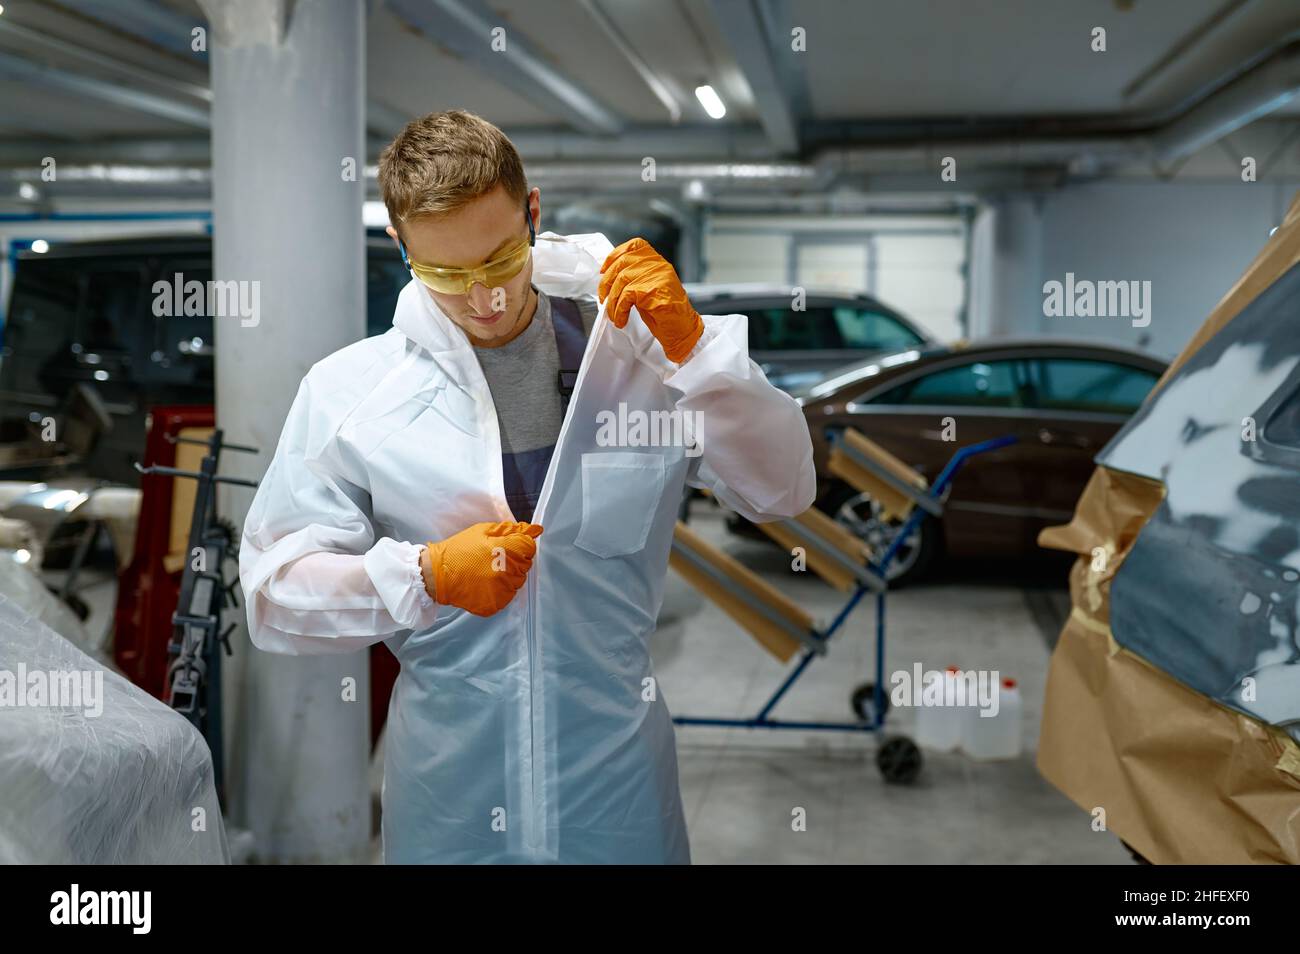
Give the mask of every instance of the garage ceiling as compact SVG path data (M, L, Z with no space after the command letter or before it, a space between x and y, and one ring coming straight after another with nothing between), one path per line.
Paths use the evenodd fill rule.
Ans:
M526 158L588 158L635 153L650 141L678 158L807 157L823 146L850 143L925 145L932 140L1061 134L1112 135L1153 128L1177 116L1221 79L1300 29L1300 4L1287 0L881 0L373 0L368 6L366 79L372 154L411 115L458 106L484 115L518 138ZM29 153L52 143L83 145L81 156L138 157L134 144L164 157L206 160L207 61L188 50L189 29L206 22L196 0L8 0L0 22L0 165L29 165ZM724 120L709 121L692 93L703 82L714 84L729 108ZM498 24L506 29L507 53L488 53L484 33ZM1091 30L1107 29L1106 53L1090 50ZM806 30L807 52L790 51L790 31ZM1291 99L1272 114L1300 115L1299 101ZM1300 92L1300 69L1284 81Z
M1237 7L1222 0L1136 0L1131 5L1102 0L1001 0L991 4L953 0L900 0L871 4L834 0L804 5L810 43L819 53L806 59L813 111L818 118L946 117L1124 115L1168 108L1300 25L1300 4L1287 0L1241 4L1239 12L1134 97L1124 97L1124 88L1218 11ZM1107 52L1094 54L1089 45L1093 27L1106 28Z

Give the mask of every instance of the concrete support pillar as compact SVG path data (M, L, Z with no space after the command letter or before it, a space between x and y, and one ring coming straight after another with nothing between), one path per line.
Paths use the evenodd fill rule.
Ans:
M239 282L259 308L257 315L216 319L217 420L229 440L260 447L259 457L230 453L223 458L224 472L258 478L264 473L302 376L320 358L365 336L365 253L361 209L364 196L364 4L347 0L201 0L210 23L215 279ZM255 857L269 863L364 861L370 836L367 656L281 657L259 652L240 634L227 685L227 756L231 822L253 832ZM241 527L252 492L225 490L222 510ZM344 701L345 680L355 680L356 701Z
M683 282L702 282L704 269L703 256L703 240L705 224L705 211L698 206L688 204L680 221L680 242L677 256L679 268L679 276Z
M1037 197L1026 195L1003 195L982 206L973 223L970 263L971 288L969 338L1023 336L1043 333L1042 316L1042 218Z

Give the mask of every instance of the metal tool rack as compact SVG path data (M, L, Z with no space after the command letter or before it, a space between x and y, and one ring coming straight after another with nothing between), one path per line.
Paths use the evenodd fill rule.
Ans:
M169 442L199 445L208 448L199 472L158 465L134 465L138 473L195 479L197 485L177 608L172 618L174 633L168 648L170 657L166 700L173 709L187 718L203 735L211 751L215 785L222 808L226 807L222 714L221 651L231 655L229 636L237 624L222 627L222 614L228 605L237 606L238 575L228 580L224 575L225 564L238 542L233 527L223 526L217 514L216 484L257 488L258 482L216 473L221 450L257 453L256 448L225 442L222 429L216 428L207 440L167 436Z

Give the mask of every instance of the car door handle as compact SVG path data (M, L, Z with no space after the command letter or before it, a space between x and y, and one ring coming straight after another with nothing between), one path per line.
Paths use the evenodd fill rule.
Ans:
M1094 443L1086 436L1076 432L1060 429L1043 427L1039 429L1038 434L1040 442L1047 445L1069 447L1081 449L1090 449Z

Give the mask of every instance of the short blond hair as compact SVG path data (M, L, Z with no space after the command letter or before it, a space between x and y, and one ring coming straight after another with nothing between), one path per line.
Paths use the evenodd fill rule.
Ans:
M521 204L529 193L522 161L515 147L499 128L478 116L460 109L432 113L409 122L380 155L378 174L381 195L394 228L416 217L441 215L458 209L501 184L510 196Z

